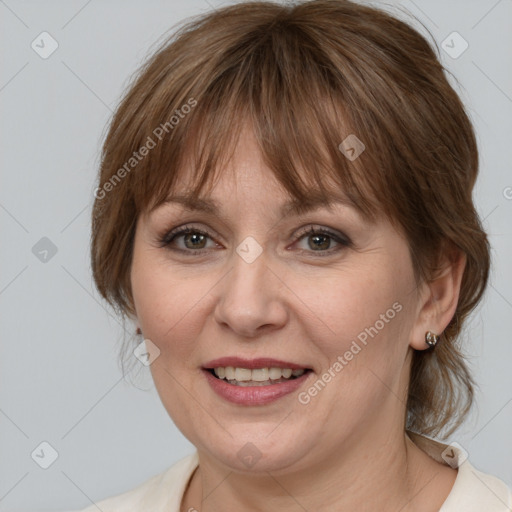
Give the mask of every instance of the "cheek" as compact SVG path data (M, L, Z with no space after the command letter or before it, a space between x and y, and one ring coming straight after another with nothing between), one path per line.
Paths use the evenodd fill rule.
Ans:
M413 311L409 304L411 299L410 292L414 284L412 273L408 271L407 262L398 257L393 261L385 258L379 265L366 266L332 274L329 278L306 281L297 280L297 294L305 304L302 328L307 330L307 336L321 353L322 369L318 378L324 378L333 384L327 385L317 404L334 402L344 406L327 414L343 417L347 410L352 410L355 416L369 414L368 411L376 410L388 397L390 389L397 389L402 370L408 343L407 330L410 326ZM311 389L313 395L317 392Z
M353 268L344 272L340 272L320 278L310 279L298 278L294 288L303 303L303 309L311 329L318 327L325 335L321 339L327 350L337 352L346 349L352 340L359 338L364 341L366 331L377 323L377 330L384 332L393 319L399 316L396 310L398 306L393 309L393 304L399 301L401 294L394 275L389 272L379 271L376 267L372 272L367 269L359 271ZM320 332L316 331L315 336L311 339L317 339Z
M206 297L201 301L210 287L205 280L179 278L170 266L149 258L143 259L134 254L131 279L135 306L139 323L145 338L150 339L161 351L150 367L156 389L165 408L177 426L184 432L194 431L192 418L196 418L198 403L193 397L201 395L193 388L197 383L196 374L200 360L199 348L195 342L203 329L201 317L205 315Z
M193 367L197 358L191 357L197 347L193 340L199 339L208 315L208 309L211 305L208 300L212 286L212 277L207 273L201 276L189 276L185 278L180 274L179 270L157 259L153 260L139 258L134 254L131 279L134 301L138 319L144 336L152 341L158 346L168 365L178 364L182 367L184 361L189 362Z

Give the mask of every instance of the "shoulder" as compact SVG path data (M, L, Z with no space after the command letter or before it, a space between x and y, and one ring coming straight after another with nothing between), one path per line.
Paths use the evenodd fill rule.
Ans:
M512 512L512 490L500 479L492 475L481 472L472 465L465 450L456 443L448 445L420 435L408 432L409 437L430 456L439 462L457 469L458 473L452 489L442 506L439 512L483 512Z
M440 510L440 512L456 512L462 510L469 512L473 511L477 512L485 510L485 512L512 512L512 491L503 481L492 475L484 473L478 470L471 464L469 460L465 460L458 468L458 474L452 490Z
M144 510L154 512L164 511L169 512L179 511L182 496L189 479L198 464L197 451L179 461L163 472L153 476L132 490L105 499L97 502L80 511L81 512L115 512L126 512L136 510Z

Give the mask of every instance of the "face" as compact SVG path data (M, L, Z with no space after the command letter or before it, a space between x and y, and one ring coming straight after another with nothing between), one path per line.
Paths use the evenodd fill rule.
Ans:
M205 457L238 471L281 471L316 465L384 429L403 428L404 401L399 399L408 379L409 336L417 314L417 294L407 242L384 218L370 225L352 206L343 202L320 206L303 214L280 210L290 198L263 162L251 133L243 133L231 164L225 168L205 199L217 202L218 210L186 209L181 202L171 201L138 218L131 272L131 280L137 322L145 336L161 351L150 367L161 401L178 427ZM180 195L187 193L187 174L173 194Z

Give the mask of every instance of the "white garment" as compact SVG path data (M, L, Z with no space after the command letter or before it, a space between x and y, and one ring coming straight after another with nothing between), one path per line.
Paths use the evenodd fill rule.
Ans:
M450 458L450 466L458 468L458 473L452 490L438 512L512 512L512 491L499 479L491 475L480 472L472 466L461 449L440 443L416 434L408 433L409 437L419 446L434 459L446 464L442 457L443 451L446 458ZM166 471L154 476L137 487L127 492L101 501L82 510L81 512L113 512L180 512L181 501L188 482L199 462L197 452L178 461Z

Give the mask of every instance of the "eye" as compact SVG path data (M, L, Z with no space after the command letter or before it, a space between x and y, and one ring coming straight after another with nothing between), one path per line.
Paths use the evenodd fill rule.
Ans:
M310 226L298 236L299 243L303 238L307 243L306 252L314 252L318 253L318 256L326 256L339 251L346 247L351 246L351 241L345 236L329 230L325 228L317 228ZM332 248L331 247L333 240L339 246Z
M220 246L213 239L214 235L210 232L187 225L187 226L176 228L168 232L158 240L160 247L167 247L172 250L189 254L200 254L206 252L205 249L210 249ZM299 249L303 252L313 252L320 256L325 256L330 255L341 250L345 247L351 246L351 241L345 236L325 228L315 228L311 226L299 233L295 243L305 240L308 242L306 249ZM337 244L337 247L331 248L333 242ZM208 241L212 242L213 246L208 247Z
M169 247L170 249L185 253L197 253L204 252L203 249L208 248L207 243L208 239L212 240L212 234L207 231L188 226L178 228L174 229L164 235L160 240L160 247ZM182 239L183 247L174 247L181 238Z

